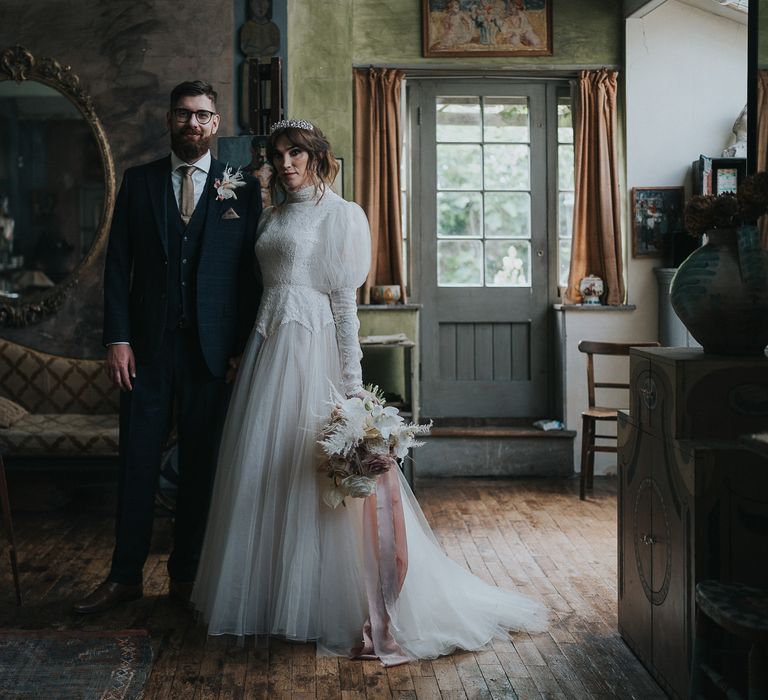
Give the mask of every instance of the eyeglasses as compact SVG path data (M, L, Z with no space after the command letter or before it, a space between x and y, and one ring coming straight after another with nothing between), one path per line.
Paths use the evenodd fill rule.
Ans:
M216 113L208 110L200 110L194 111L182 108L177 108L172 110L175 120L179 123L186 123L194 115L198 123L202 125L207 124Z

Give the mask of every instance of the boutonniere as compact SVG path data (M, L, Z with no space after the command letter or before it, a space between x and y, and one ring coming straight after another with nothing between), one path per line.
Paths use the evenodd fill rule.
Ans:
M213 186L217 193L216 200L223 200L232 198L237 199L235 189L246 184L240 168L235 171L227 164L221 179L215 179Z

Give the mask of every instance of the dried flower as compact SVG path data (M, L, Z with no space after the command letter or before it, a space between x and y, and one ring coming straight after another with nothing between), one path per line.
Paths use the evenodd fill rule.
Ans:
M383 474L396 464L396 460L388 453L368 453L362 460L362 466L368 474L375 475Z
M227 163L221 179L215 179L213 185L217 193L216 200L223 200L232 198L237 199L237 196L234 190L246 184L240 168L235 171Z
M377 477L393 468L407 453L409 448L420 445L415 436L429 432L429 426L405 423L396 408L385 406L383 396L377 387L372 387L364 397L343 398L334 391L331 402L330 419L321 429L318 442L328 458L319 466L332 481L323 494L323 501L333 509L343 503L346 496L365 498L375 491Z
M745 223L753 223L768 211L768 172L760 172L745 178L739 187L737 196Z
M752 224L768 211L768 173L760 172L745 178L739 186L737 194L729 193L718 195L695 195L686 204L684 215L684 225L689 234L697 237L711 230L735 229L745 224Z

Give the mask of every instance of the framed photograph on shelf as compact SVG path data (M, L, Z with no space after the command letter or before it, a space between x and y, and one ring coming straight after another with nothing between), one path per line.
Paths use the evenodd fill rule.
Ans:
M673 236L683 228L684 187L649 187L647 188L632 188L631 193L633 257L663 257L667 251Z
M422 30L423 38L423 56L428 57L446 57L533 56L552 55L552 0L515 0L511 2L476 2L472 0L422 0L423 12Z
M692 163L693 195L718 195L730 192L736 192L738 185L746 175L746 159L735 157L711 157L700 155L699 159Z
M746 175L746 160L734 158L732 159L723 158L718 160L713 159L712 194L717 195L728 193L736 193L739 184Z

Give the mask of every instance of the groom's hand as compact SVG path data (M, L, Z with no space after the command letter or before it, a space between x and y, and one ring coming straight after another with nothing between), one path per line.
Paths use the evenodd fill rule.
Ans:
M230 384L235 380L240 363L242 358L242 354L235 357L230 358L228 362L228 368L225 377L225 383Z
M126 344L114 344L109 346L107 350L106 368L107 375L115 386L124 391L132 391L132 380L136 375L136 366L134 354L130 345Z

